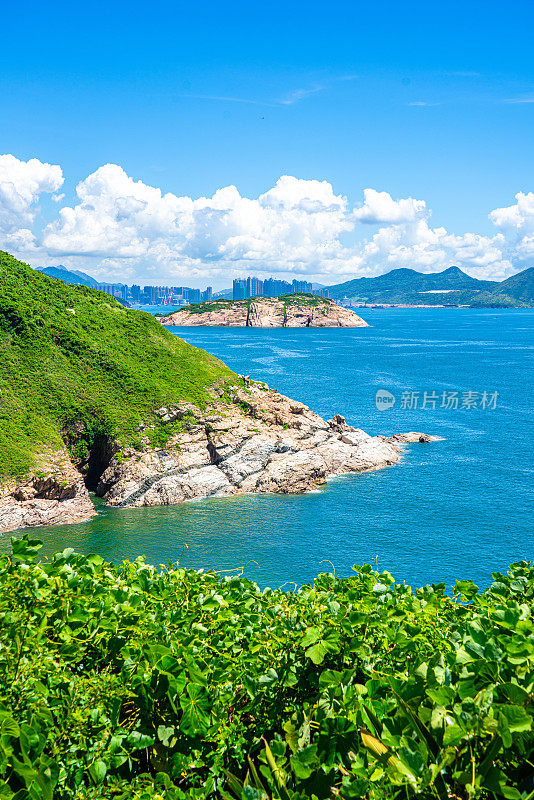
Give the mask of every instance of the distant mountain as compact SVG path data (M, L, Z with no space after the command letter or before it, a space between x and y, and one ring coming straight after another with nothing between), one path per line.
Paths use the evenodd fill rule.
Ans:
M474 300L471 305L475 307L509 307L526 306L530 307L534 306L534 267L524 270L497 284L493 290L480 293Z
M84 285L91 288L99 288L99 283L89 275L83 272L76 270L70 270L60 265L57 267L48 267L37 270L48 276L62 280L66 283L76 285Z
M498 290L515 298L526 302L530 304L534 303L534 267L530 267L510 277L498 285Z
M347 297L375 302L410 302L414 294L419 295L421 304L427 301L420 296L425 292L438 292L442 290L446 292L465 290L481 290L494 288L496 282L479 280L471 277L454 265L444 271L436 273L422 273L406 268L395 269L382 275L372 278L364 278L354 279L343 283L328 287L328 296L334 299L340 299Z
M328 288L328 296L337 300L346 298L372 303L419 305L463 305L477 307L517 307L534 305L534 268L529 268L501 282L476 279L468 275L455 265L441 272L433 273L421 273L408 268L396 269L377 277L354 279Z
M91 288L102 290L104 285L95 280L93 277L79 270L70 270L60 264L58 267L47 267L36 270L50 277L61 280L65 283L73 285L82 285ZM128 308L130 304L125 300L117 297L117 301ZM124 284L110 284L118 288L122 288Z
M232 300L233 298L233 291L232 287L227 289L223 289L213 293L213 298L227 299Z

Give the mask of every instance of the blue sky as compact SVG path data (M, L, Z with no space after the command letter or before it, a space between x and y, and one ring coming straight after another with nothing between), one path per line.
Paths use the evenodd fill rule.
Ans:
M88 246L78 236L44 247L43 228L57 223L59 208L79 204L74 187L107 163L119 165L130 178L182 198L212 197L219 188L234 184L243 198L256 198L272 189L281 175L330 183L335 196L346 196L348 212L363 203L366 187L399 198L424 200L430 229L443 228L451 235L474 234L491 239L504 230L508 249L489 268L488 256L467 255L462 265L469 271L498 275L529 266L530 248L509 249L519 229L498 227L487 216L495 209L514 206L516 193L533 191L534 69L532 55L534 6L531 2L407 3L161 3L120 2L3 4L0 59L0 153L60 166L64 180L57 203L46 189L32 204L31 229L36 240L30 262L62 263L99 270L101 275L159 277L166 280L182 271L200 286L208 276L220 285L242 270L282 271L285 242L233 250L209 233L212 250L200 247L197 230L186 247L167 237L164 258L160 250L137 248L135 257L111 242ZM396 252L389 262L383 240L374 261L353 248L393 222L379 218L375 223L327 229L343 249L329 252L322 267L317 256L318 234L300 228L289 244L294 248L306 240L313 257L288 251L288 272L299 271L329 283L371 270L382 271L397 264ZM447 257L459 261L458 248L439 260L430 254L428 269L447 267ZM396 238L394 247L413 246L413 233ZM350 265L347 273L330 266L342 259ZM520 232L531 234L529 210ZM238 236L259 238L245 226Z

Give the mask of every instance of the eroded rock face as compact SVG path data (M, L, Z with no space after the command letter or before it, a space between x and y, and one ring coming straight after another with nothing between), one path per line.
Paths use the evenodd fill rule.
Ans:
M95 515L95 510L81 476L74 467L66 450L42 455L40 459L41 470L20 481L14 480L0 486L0 533L21 528L43 525L65 524L84 521Z
M179 503L190 499L257 492L300 493L315 489L325 483L328 477L337 474L374 470L395 464L400 458L402 447L398 442L380 436L372 437L363 431L349 426L340 415L326 422L304 405L258 385L247 386L246 378L243 387L234 387L231 404L216 403L204 412L188 406L189 421L184 430L172 436L164 450L156 451L148 447L139 452L130 449L114 459L102 476L97 492L113 506L144 506ZM160 419L175 419L183 410L178 406L171 409L160 409Z
M326 422L306 406L243 376L239 386L230 387L230 398L222 387L214 389L212 405L203 411L189 403L158 409L154 414L170 434L166 447L158 448L151 444L150 425L140 426L138 449L130 448L118 452L114 443L109 452L115 452L99 479L95 492L113 506L129 507L177 504L187 500L251 493L301 493L316 489L336 474L370 471L393 465L399 460L405 443L431 441L436 438L419 433L398 434L392 437L374 436L351 426L339 414ZM89 519L96 513L82 478L65 450L39 459L46 471L34 474L24 481L13 481L0 487L0 532L33 526L72 523Z
M367 323L352 310L344 308L325 298L315 298L313 302L289 302L275 298L258 298L250 301L239 301L232 303L222 303L216 300L202 304L203 312L192 311L187 307L160 319L163 325L182 326L266 327L368 327Z

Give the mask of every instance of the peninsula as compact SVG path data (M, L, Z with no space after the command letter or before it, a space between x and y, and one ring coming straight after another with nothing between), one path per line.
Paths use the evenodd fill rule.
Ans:
M0 531L45 524L60 524L86 520L96 514L88 492L92 491L114 506L143 506L178 503L190 499L258 492L300 493L322 486L330 475L374 470L397 463L405 443L432 440L419 432L388 437L372 436L347 424L341 415L325 421L304 405L246 377L238 376L216 358L176 337L147 313L127 309L111 297L89 287L73 286L39 273L0 250Z
M339 306L332 300L309 294L296 293L275 298L260 297L236 301L217 299L187 306L171 314L159 318L161 324L169 326L209 326L232 327L261 327L265 328L282 327L368 327L367 323L353 311Z

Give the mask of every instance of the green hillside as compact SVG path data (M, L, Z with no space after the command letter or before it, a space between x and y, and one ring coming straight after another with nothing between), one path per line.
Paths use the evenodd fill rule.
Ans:
M501 307L534 306L534 268L529 268L515 275L514 275L498 284L492 291L484 292L477 296L472 305L476 307Z
M75 438L77 448L89 447L99 435L129 441L139 423L149 417L154 409L181 400L204 406L209 397L208 388L218 380L232 378L234 374L219 360L174 336L149 314L127 309L108 295L84 286L71 286L40 273L0 250L0 480L22 475L39 466L41 455Z
M534 266L512 276L499 284L499 290L516 298L532 304L534 301Z

